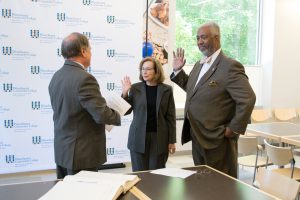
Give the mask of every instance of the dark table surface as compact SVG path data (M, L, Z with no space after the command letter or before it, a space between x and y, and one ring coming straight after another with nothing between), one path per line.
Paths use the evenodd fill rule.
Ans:
M142 180L135 186L153 200L197 200L201 199L206 200L217 200L221 199L228 200L270 200L275 198L267 194L260 191L255 188L240 181L230 177L211 168L206 166L196 166L198 167L184 168L198 172L184 179L154 174L147 172L142 172L136 173ZM51 181L27 183L8 185L4 185L0 186L0 200L34 200L39 198L49 190L56 184L57 180L55 181ZM130 191L118 199L125 200L133 200L137 199Z

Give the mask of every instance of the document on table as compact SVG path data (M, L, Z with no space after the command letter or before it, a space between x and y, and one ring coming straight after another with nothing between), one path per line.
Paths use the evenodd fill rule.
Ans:
M151 173L155 174L168 176L172 177L176 177L184 179L193 174L197 172L194 171L186 170L178 168L161 168L163 169L159 169L151 171Z
M89 200L116 200L123 192L124 194L134 186L140 179L137 175L133 175L113 174L97 172L82 171L74 175L69 175L64 178L63 181L59 181L56 185L38 200L53 200L57 199L70 200L80 200L84 199Z
M105 97L108 108L109 107L115 110L122 116L130 109L131 105L125 101L122 97L114 92L109 92L107 96ZM113 127L113 125L105 125L105 129L110 132Z

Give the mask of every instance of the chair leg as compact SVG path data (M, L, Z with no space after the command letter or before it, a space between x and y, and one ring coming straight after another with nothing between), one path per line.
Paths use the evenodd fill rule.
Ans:
M254 167L254 172L253 176L252 185L254 184L256 176L256 171L259 169L256 167Z

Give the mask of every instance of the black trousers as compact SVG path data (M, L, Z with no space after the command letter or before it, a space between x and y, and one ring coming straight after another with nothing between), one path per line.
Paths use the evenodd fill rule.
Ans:
M93 171L97 172L98 170L95 166L95 168L82 169L78 170L68 169L58 165L56 165L57 180L58 179L62 179L67 175L74 175L79 172L83 170L89 171Z
M168 158L168 153L158 154L157 136L157 132L147 132L146 135L146 141L145 152L143 153L132 151L130 151L131 161L132 167L132 171L139 171L152 170L161 168L165 168L166 163Z

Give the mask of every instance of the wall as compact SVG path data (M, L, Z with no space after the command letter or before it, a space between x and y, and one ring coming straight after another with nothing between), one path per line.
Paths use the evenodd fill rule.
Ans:
M272 98L271 103L272 107L295 107L299 108L300 104L299 79L299 65L298 61L300 40L300 0L277 0L275 7L274 45L273 64Z

